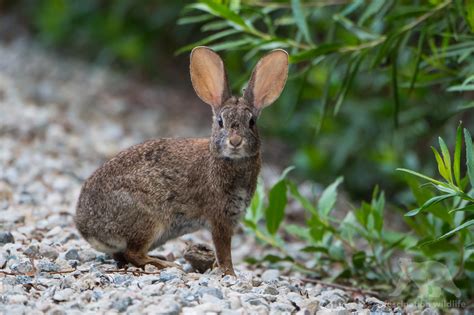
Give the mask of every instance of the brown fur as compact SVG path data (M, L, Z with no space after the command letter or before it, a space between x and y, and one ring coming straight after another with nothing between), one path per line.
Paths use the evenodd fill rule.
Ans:
M226 274L234 274L231 256L231 241L233 230L241 215L249 204L256 187L257 178L261 167L259 134L254 121L261 110L252 104L254 99L230 97L227 80L217 79L226 77L224 67L210 67L206 58L211 58L213 64L219 63L220 58L208 48L201 47L194 49L195 57L191 57L191 69L194 86L199 96L213 107L214 116L211 139L163 139L151 140L124 150L101 166L83 185L78 202L75 220L78 230L96 249L109 253L118 259L141 267L149 263L161 269L175 264L148 256L148 251L172 239L205 227L211 231L218 263ZM216 93L208 93L209 86L223 94L223 104L215 104ZM277 82L278 91L271 91L271 95L280 94L284 82ZM206 74L205 81L201 82L200 74ZM251 82L255 81L255 75L255 70ZM281 80L286 80L286 69L285 74Z

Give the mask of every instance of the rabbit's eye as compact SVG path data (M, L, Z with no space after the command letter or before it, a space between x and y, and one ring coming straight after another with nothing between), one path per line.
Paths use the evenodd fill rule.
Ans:
M249 122L249 127L253 127L255 124L255 119L253 118L251 118Z
M223 121L221 117L219 117L218 120L218 124L220 128L223 128Z

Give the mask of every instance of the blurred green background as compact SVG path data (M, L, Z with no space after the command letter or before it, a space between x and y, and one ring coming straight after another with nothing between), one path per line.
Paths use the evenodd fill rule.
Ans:
M413 169L432 175L436 168L429 149L440 135L452 146L457 125L461 119L468 130L473 130L474 68L474 5L472 1L344 1L340 0L310 1L190 1L122 0L112 1L24 0L1 2L2 15L11 17L44 46L100 64L111 66L137 78L162 84L180 84L187 75L188 51L196 44L208 45L219 51L226 63L234 92L239 92L245 85L252 68L261 54L273 48L280 47L288 50L292 56L290 78L281 99L261 116L260 127L267 138L273 137L285 143L288 154L281 159L296 165L296 175L327 185L340 175L345 177L345 188L354 199L367 198L378 183L395 203L401 202L405 186L394 170L397 166Z

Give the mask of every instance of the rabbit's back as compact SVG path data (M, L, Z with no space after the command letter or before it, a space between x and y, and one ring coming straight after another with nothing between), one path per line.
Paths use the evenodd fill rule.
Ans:
M209 139L158 139L139 144L121 152L103 165L87 180L82 189L77 206L76 225L83 236L98 250L111 253L119 252L135 243L137 247L149 242L149 247L155 247L174 237L197 230L205 225L201 213L201 206L208 202L203 197L201 190L207 181L206 166L209 159Z

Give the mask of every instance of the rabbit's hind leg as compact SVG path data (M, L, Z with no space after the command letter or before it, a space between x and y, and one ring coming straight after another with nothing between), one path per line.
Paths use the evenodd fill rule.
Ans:
M130 263L137 267L142 268L149 264L154 266L159 269L163 269L169 267L176 267L181 270L183 268L177 264L154 257L151 257L146 253L139 251L134 251L127 249L124 254L125 260Z

